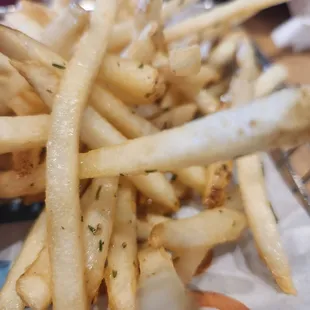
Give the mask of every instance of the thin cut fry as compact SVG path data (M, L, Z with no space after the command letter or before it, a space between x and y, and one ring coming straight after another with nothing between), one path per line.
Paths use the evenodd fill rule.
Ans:
M48 247L44 247L38 255L37 259L28 267L26 271L18 280L16 284L16 289L19 295L22 299L26 305L32 309L46 309L50 305L51 299L51 283L51 278L50 263L48 251ZM31 294L28 294L30 290Z
M43 31L41 37L40 42L46 45L66 59L70 58L72 51L72 46L76 43L76 39L80 36L88 20L88 14L78 5L74 3L70 3L67 7L63 9L53 22L48 25Z
M16 282L19 278L26 270L27 267L34 261L46 242L46 216L45 211L43 211L33 226L24 242L23 247L19 255L12 266L6 279L6 281L0 292L0 310L13 309L20 310L24 309L25 305L18 295L16 291Z
M149 241L152 246L157 248L163 246L168 249L177 252L185 249L202 247L205 249L210 249L217 245L238 239L241 234L246 227L246 219L244 215L237 211L224 208L218 208L210 210L206 210L192 217L183 219L167 221L156 225L153 229L150 236Z
M206 165L218 161L225 160L257 151L266 150L286 145L296 145L309 140L309 91L306 87L299 89L288 89L277 92L270 96L255 101L248 105L215 113L177 128L164 131L148 137L142 137L114 147L94 150L80 155L80 178L87 178L101 176L116 176L120 174L137 174L146 171L169 171L194 165Z
M32 169L35 169L39 164L40 160L41 148L34 148L32 149L13 153L12 160L13 158L13 169L18 172L20 176L26 175L30 173Z
M152 120L152 123L158 128L162 130L163 130L183 125L184 124L193 119L197 111L197 109L196 105L192 103L188 103L180 106L178 106L168 111L163 113L159 116Z
M116 13L118 1L111 1L100 0L96 2L96 7L92 14L88 31L80 41L76 52L65 71L52 112L52 121L47 150L47 180L46 193L47 211L49 222L49 251L51 263L52 276L53 308L58 309L88 309L85 285L83 248L80 241L81 235L81 230L78 176L78 140L81 116L93 83L99 70L99 66L104 55ZM89 49L91 45L91 53L92 57L89 56Z
M107 178L95 179L88 190L90 191L93 198L93 203L83 206L83 216L82 220L83 224L83 230L86 271L86 282L88 297L91 302L98 292L99 288L104 276L104 269L111 237L115 214L118 183L118 177L114 178ZM114 227L113 232L116 227Z
M224 204L226 197L226 189L230 182L231 181L233 165L232 161L227 161L225 162L218 162L211 165L207 167L206 176L206 186L204 190L203 197L203 201L208 208L212 208L220 206Z
M137 299L138 308L148 310L164 309L179 310L192 310L196 309L182 282L180 280L175 270L169 254L162 248L157 249L147 248L141 250L138 255L140 270L139 284L138 288Z
M0 154L21 150L24 150L37 147L44 146L46 142L49 128L50 118L48 115L38 115L34 116L26 116L0 117Z
M181 22L175 25L166 28L164 32L167 43L181 38L190 34L198 32L203 30L210 29L218 24L223 22L223 20L227 21L231 24L234 24L237 18L241 16L243 17L243 20L252 16L264 9L281 3L286 2L286 0L254 0L250 1L244 0L235 0L235 1L218 7L208 12L199 15Z
M221 107L221 103L219 99L218 99L214 96L207 90L201 90L195 98L196 99L194 99L200 112L205 115L207 115L219 111Z
M94 93L90 103L106 115L110 116L110 120L114 120L113 124L125 125L124 128L132 128L134 134L142 129L147 132L156 128L150 123L141 118L136 118L134 114L131 119L132 112L114 96L106 91L101 90L95 86ZM81 139L91 148L96 148L118 144L126 142L126 138L97 113L92 107L87 107L82 121ZM179 206L178 201L173 189L163 175L156 173L136 176L130 178L137 188L146 196L166 207L168 212L176 211ZM29 81L37 91L45 102L47 106L51 108L53 104L54 94L57 93L58 85L58 78L46 68L33 64L19 64L15 62L14 65ZM141 124L145 124L145 127L141 127ZM128 119L124 123L123 119Z
M163 222L169 220L169 218L164 216L149 213L144 217L140 219L137 219L137 237L139 241L146 241L149 237L150 234L152 230L155 225Z
M134 189L128 181L121 179L121 181L117 195L117 205L114 226L107 260L108 264L105 271L105 279L108 293L109 307L113 310L120 309L127 310L132 310L136 309L136 298L137 276L138 272L137 267L137 250L136 215L136 194Z
M201 60L200 47L197 45L192 45L192 46L174 49L169 52L169 62L172 72L177 76L187 76L197 74L199 73L201 66Z
M292 281L290 268L288 261L281 243L279 234L277 230L275 217L269 205L264 184L264 177L262 172L260 156L257 154L241 157L239 161L237 159L238 177L242 198L247 216L249 221L249 225L251 229L260 254L266 263L277 283L284 292L290 294L296 294L296 290Z
M0 198L8 198L21 197L21 196L37 194L43 192L45 188L45 176L46 168L45 164L41 164L36 168L30 170L30 173L22 175L18 172L12 170L0 173Z
M284 83L287 78L288 74L287 70L284 66L280 65L274 65L270 67L267 70L261 74L255 82L254 89L254 94L255 98L257 98L265 96L269 94L282 84Z

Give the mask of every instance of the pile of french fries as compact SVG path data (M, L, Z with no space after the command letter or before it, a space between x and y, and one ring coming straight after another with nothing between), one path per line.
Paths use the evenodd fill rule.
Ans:
M21 197L29 203L45 199L46 207L29 233L0 293L0 309L47 309L52 303L54 309L87 309L98 300L101 285L106 284L109 308L113 310L194 309L200 306L222 309L248 309L244 304L220 294L211 292L191 292L189 284L193 276L210 264L213 247L228 242L236 242L247 228L251 230L259 253L281 290L289 294L296 294L287 258L280 241L275 218L266 193L260 152L273 148L297 145L310 139L310 90L306 87L279 89L287 75L285 68L276 64L262 73L257 62L251 40L243 30L237 26L261 10L286 1L280 0L236 0L169 26L169 21L180 12L195 4L195 0L107 0L97 0L91 13L67 1L55 1L48 7L22 0L20 11L7 15L0 30L0 199ZM175 213L187 202L198 197L205 209L194 216L175 220Z

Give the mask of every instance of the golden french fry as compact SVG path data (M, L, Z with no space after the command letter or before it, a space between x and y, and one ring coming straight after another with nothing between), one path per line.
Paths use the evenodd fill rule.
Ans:
M288 74L287 67L286 69L283 65L279 65L275 64L277 65L273 65L260 75L255 82L254 87L254 94L255 98L257 98L265 96L269 94L284 83L288 76Z
M242 198L249 223L251 229L259 252L272 274L280 288L287 294L297 294L291 277L291 273L288 261L280 240L280 237L276 227L276 221L267 199L260 157L258 154L255 154L240 158L237 162L239 184Z
M254 15L260 11L264 9L281 3L286 2L286 0L254 0L250 1L244 0L236 0L232 2L218 7L210 11L188 19L169 27L165 29L164 33L167 43L181 38L190 34L198 32L209 29L223 22L223 21L227 21L230 25L234 25L237 21L238 23L238 18L242 17L242 21Z
M169 52L169 61L170 67L173 73L177 76L188 76L198 74L201 68L201 60L200 47L197 45L187 46L189 47L178 48L174 49Z
M98 73L100 64L107 48L107 43L111 33L117 10L118 1L110 0L98 0L92 13L88 30L79 42L77 49L64 73L52 111L47 151L46 200L49 225L49 251L51 264L53 309L78 309L83 310L89 308L85 285L83 246L80 239L82 226L79 197L78 156L79 148L78 144L80 124L84 108L93 83ZM89 49L91 45L92 57L89 56Z
M47 115L37 115L33 116L24 116L2 117L0 119L0 154L32 148L44 146L46 142L49 128L50 121L50 117Z
M170 255L162 248L158 249L147 248L139 251L138 257L140 269L140 275L138 284L137 303L139 309L151 310L162 309L174 309L185 310L196 309L182 282L180 280L174 268Z
M107 287L109 306L112 310L119 309L136 309L136 300L137 278L138 273L137 266L137 243L136 220L136 194L134 189L129 182L124 179L121 179L117 196L117 203L114 226L107 259L108 263L105 272L105 279Z
M153 124L160 129L163 130L183 125L184 124L193 119L197 111L197 107L196 105L192 103L188 103L180 106L175 107L168 111L163 113L154 119L152 121Z
M149 238L149 241L151 245L157 248L163 246L168 249L177 252L181 250L202 247L205 249L212 249L215 245L236 240L247 226L245 216L241 213L237 211L225 208L217 208L210 210L206 210L192 217L183 219L167 221L156 225L153 229Z
M72 48L83 31L88 21L88 14L78 4L72 3L62 10L58 16L44 29L40 39L40 42L51 48L54 51L59 54L66 59L70 59L72 52Z
M203 89L198 94L194 99L200 112L205 115L207 115L219 111L221 107L221 101L214 96L207 90Z
M85 257L86 271L86 282L88 297L91 302L98 292L101 283L104 277L104 272L112 231L112 227L115 230L114 220L116 211L116 201L118 184L118 180L117 176L112 178L105 178L95 179L88 190L92 198L92 202L83 206L82 205L83 211L82 219Z
M226 190L231 180L232 174L233 165L232 161L228 161L224 162L218 162L211 165L207 167L206 174L206 186L203 193L203 201L208 208L212 208L220 206L224 204L226 197Z
M123 103L110 93L95 86L94 90L90 103L105 115L109 116L110 120L114 120L114 123L120 126L124 123L126 129L132 129L133 134L137 134L142 129L148 132L151 130L158 130L153 125L142 118L135 117ZM125 137L112 126L91 107L86 107L82 121L81 139L91 148L96 148L123 143L127 141ZM162 174L156 173L145 175L145 171L142 175L129 177L130 179L141 192L148 197L160 204L169 212L176 211L179 207L178 200L172 187ZM39 65L31 64L22 64L14 62L14 65L29 81L47 105L51 108L53 104L54 95L57 93L59 81L57 77L46 68ZM141 124L147 125L141 128ZM122 121L127 118L127 122Z
M152 230L155 225L163 222L169 220L169 218L167 217L155 214L147 214L146 216L140 219L137 219L137 237L139 241L147 241Z
M7 171L12 169L12 155L11 153L7 153L5 154L1 154L0 157L0 171Z
M26 271L27 267L33 263L45 244L47 235L46 230L46 216L45 211L43 211L33 226L24 242L23 247L19 255L16 259L10 270L5 282L0 292L0 310L11 309L22 310L25 306L23 302L16 292L16 283L20 276Z
M286 89L255 101L248 105L215 113L177 128L164 131L148 137L142 137L114 147L97 149L80 155L80 177L85 178L101 176L116 176L120 174L138 174L144 171L169 171L195 165L207 165L213 162L230 159L242 155L262 150L266 150L286 145L297 145L309 140L309 89L305 88L298 89ZM260 111L264 111L263 115Z
M45 246L39 253L37 258L26 270L24 274L20 277L16 283L16 289L18 294L22 299L25 304L32 309L46 309L50 305L51 299L51 283L51 278L50 263L48 251L48 248Z
M30 173L32 169L34 169L39 165L40 161L40 157L42 149L40 148L34 148L32 149L13 153L12 159L13 163L13 169L18 172L20 176L26 175Z
M33 169L27 174L20 175L18 172L11 170L0 173L0 198L11 198L24 196L29 195L37 194L43 192L45 188L45 176L46 168L45 164L40 164L37 168Z

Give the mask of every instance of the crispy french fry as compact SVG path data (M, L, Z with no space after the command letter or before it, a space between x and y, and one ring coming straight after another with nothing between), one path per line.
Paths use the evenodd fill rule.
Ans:
M155 225L163 222L169 220L169 218L167 217L155 214L147 214L146 216L140 219L137 219L137 237L139 241L147 241L152 230Z
M0 117L0 154L37 147L45 145L47 138L50 120L50 117L47 115L37 115L33 116L26 116Z
M286 0L256 0L252 1L242 0L236 0L232 2L218 7L208 12L199 15L176 24L165 29L164 33L167 43L181 38L190 34L202 31L207 29L211 29L215 26L223 22L223 20L228 22L230 25L234 25L238 20L238 18L242 17L242 21L254 15L260 11L264 9L281 3L286 2Z
M218 162L211 165L207 167L206 176L206 186L204 190L203 197L203 201L207 206L208 208L212 208L220 206L224 204L226 197L226 189L230 182L232 177L232 173L233 165L232 161L227 161L225 162Z
M208 62L215 67L220 68L221 68L227 65L232 62L235 57L238 46L242 38L243 34L240 32L233 32L224 37L222 40L215 48L211 53L208 59Z
M244 207L249 221L249 225L251 229L259 252L272 274L280 288L287 294L297 294L291 277L291 273L288 261L280 240L280 237L276 227L276 221L273 213L269 205L264 184L264 177L262 172L260 156L258 154L255 154L240 158L237 162L238 177L242 199L244 203Z
M97 0L95 9L92 13L89 28L79 43L77 49L66 70L62 79L52 112L47 152L46 198L49 229L49 249L52 277L53 309L78 309L83 310L88 308L88 303L85 285L84 262L83 247L81 243L81 220L79 196L78 173L77 167L78 163L78 146L80 123L85 105L93 83L98 73L100 64L106 51L107 43L111 33L117 10L118 1L110 0ZM89 46L92 47L92 57L89 57Z
M224 208L218 208L216 209L203 211L197 215L189 218L167 221L156 225L153 229L149 238L149 241L151 245L157 248L163 246L168 249L177 252L186 249L202 247L205 249L211 249L216 245L235 240L239 237L247 225L245 216L241 213L237 211Z
M22 310L25 306L23 302L16 292L16 282L19 278L26 270L29 265L33 263L41 250L45 244L46 240L46 216L45 211L43 211L33 226L24 242L23 247L19 255L12 266L6 279L6 281L0 292L0 309L2 310L11 309Z
M217 161L230 159L245 154L261 150L266 150L286 145L297 145L309 139L309 126L308 117L310 101L308 88L288 89L277 92L270 96L257 100L251 104L237 108L212 114L183 126L165 131L148 137L139 138L122 145L92 151L80 155L80 177L85 178L101 176L115 176L121 174L136 174L152 170L169 171L194 165L206 165ZM264 114L259 112L263 110Z
M124 179L121 179L117 196L117 205L114 226L108 254L108 264L105 270L105 279L107 287L109 306L112 310L119 309L136 309L136 298L137 276L138 272L137 267L137 247L136 216L136 194L134 189L129 182Z
M190 282L195 274L197 269L208 251L209 250L205 247L198 247L196 248L192 248L181 251L176 253L175 255L174 262L174 266L178 275L182 281L182 282L186 284Z
M214 96L207 90L201 90L195 98L196 99L194 99L200 112L205 115L207 115L219 111L221 107L221 103L219 99L218 99Z
M159 130L149 122L135 114L119 100L109 92L95 86L90 102L101 115L108 117L108 120L129 137L133 138L158 132ZM82 140L91 148L96 148L108 145L119 144L127 140L111 126L99 117L99 115L89 107L86 112L91 115L84 118L82 132ZM147 176L136 176L131 179L141 192L158 203L168 207L166 211L177 210L179 205L173 190L162 176L153 173ZM53 96L57 91L58 80L56 76L51 74L48 69L34 64L22 64L14 62L12 63L37 91L48 106L52 106ZM184 176L183 180L188 184L199 190L204 186L201 176L201 170L188 168L179 172ZM159 188L166 193L164 196L159 190ZM110 135L102 134L107 131ZM150 186L151 180L154 186ZM48 91L45 90L48 84ZM91 142L90 140L91 135L93 137ZM99 126L103 129L98 130ZM149 178L148 182L144 179ZM41 80L44 78L45 83Z
M137 304L139 309L151 310L160 309L187 310L196 308L193 303L184 286L180 280L174 268L170 255L162 248L158 249L147 248L140 251L138 255L140 270L139 285L137 295Z
M117 191L118 185L118 177L112 178L102 178L94 180L88 190L93 199L92 203L83 206L83 216L82 220L83 224L83 230L86 271L86 282L88 297L91 302L98 292L99 288L104 276L104 271L106 259L108 254L108 250L115 216Z
M30 173L32 169L35 169L39 164L40 160L41 148L34 148L32 149L19 152L13 153L12 160L13 158L13 169L18 172L20 176L26 175Z
M18 294L22 299L25 304L32 309L46 309L50 304L52 295L51 286L52 285L51 280L50 261L49 259L48 248L45 246L39 253L37 258L26 270L24 274L20 277L16 283L16 289Z
M45 164L41 164L36 168L30 170L29 174L25 174L21 175L18 172L11 170L0 173L0 198L8 198L21 197L21 196L37 194L43 192L45 188L45 176L46 168Z
M44 29L40 39L40 42L46 45L66 59L70 59L72 52L72 47L83 31L88 21L88 14L78 4L72 3L62 10L58 16Z
M6 171L11 170L12 166L12 155L11 153L7 153L5 154L1 154L0 157L0 171Z
M197 45L193 45L188 47L178 48L174 49L169 52L169 61L170 67L173 73L177 76L188 76L200 73L199 72L201 67L201 60L200 47Z
M273 65L260 75L255 82L254 87L254 94L255 98L257 98L265 96L269 94L284 83L287 78L288 74L287 67L286 69L283 65L279 65L275 64L277 65Z
M180 106L178 106L168 111L163 113L151 121L157 127L162 130L171 128L183 125L184 124L193 119L197 111L197 107L196 105L192 103L188 103Z
M132 41L130 45L122 52L121 56L126 59L132 59L146 64L150 64L152 60L155 55L156 51L155 47L152 41L152 38L156 33L158 26L156 22L152 22L147 24L138 37Z

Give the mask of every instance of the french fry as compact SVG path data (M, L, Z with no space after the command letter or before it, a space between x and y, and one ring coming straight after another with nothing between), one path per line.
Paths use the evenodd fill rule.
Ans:
M165 83L157 70L150 66L137 61L124 59L114 55L107 55L102 63L98 77L98 81L101 82L105 85L113 92L129 103L140 104L150 103L155 101L162 97L165 91Z
M146 64L150 64L152 60L155 55L156 51L155 47L152 41L152 38L156 33L158 26L156 22L152 22L147 24L136 39L133 40L129 46L122 52L121 57L127 59L132 59Z
M208 208L212 208L220 206L224 204L226 197L226 189L230 182L232 177L232 173L233 165L232 161L227 161L225 162L218 162L211 165L207 167L206 174L206 186L203 193L203 201Z
M284 83L287 78L288 74L287 70L284 66L280 65L273 65L270 67L257 78L254 85L254 94L255 98L257 98L265 96L269 94Z
M26 270L21 276L16 283L16 289L18 294L22 299L25 304L32 309L46 309L50 304L52 296L51 285L52 285L51 280L50 261L49 259L48 248L45 246L39 253L37 258Z
M147 310L164 309L175 309L183 310L196 309L193 302L179 278L174 268L170 255L162 248L158 249L147 248L139 251L138 257L140 269L140 275L138 284L137 301L138 308Z
M163 113L151 121L158 128L162 130L171 128L183 125L189 121L191 121L194 117L197 111L197 109L196 105L192 103L188 103L180 106L178 106L168 111Z
M136 213L136 194L134 189L128 181L121 179L117 196L117 205L114 226L107 259L108 263L105 272L105 279L107 287L109 306L112 310L117 309L136 309L136 298L137 276L138 272L137 267L137 250Z
M188 284L192 279L192 278L195 274L197 269L208 251L209 250L204 247L200 247L196 248L192 248L183 250L179 252L175 253L174 264L174 266L178 275L182 281L183 283Z
M85 283L83 247L81 243L81 221L78 179L78 146L80 122L85 105L93 83L98 73L100 64L105 53L108 41L116 15L118 1L111 1L97 0L95 9L92 13L88 30L79 43L77 49L64 74L52 111L47 153L46 201L47 205L49 241L49 251L51 264L53 309L79 309L83 310L88 308L88 302L86 294ZM89 57L89 46L92 46L92 57Z
M0 198L11 198L37 194L43 192L45 188L45 176L46 168L45 164L40 164L37 168L31 169L29 173L27 174L20 175L20 173L13 170L6 171L0 173Z
M18 172L20 176L26 175L30 173L32 169L34 169L39 165L40 161L41 148L34 148L32 149L13 153L12 160L13 158L13 169Z
M118 183L118 178L103 178L94 180L83 196L81 202L83 214L81 220L83 227L83 237L85 249L85 256L87 292L90 302L95 298L104 275L104 269L114 218L116 198L116 194ZM19 279L16 286L19 295L26 304L33 309L45 309L52 303L52 281L50 267L50 261L47 246L39 253L38 257L27 270Z
M170 0L172 1L164 2L164 3L162 11L162 19L164 23L166 22L183 9L194 3L198 2L198 0Z
M220 110L221 106L221 103L219 99L218 99L214 96L207 90L201 90L195 98L196 99L194 99L199 110L202 114L206 115L214 113Z
M277 92L268 97L256 100L249 105L212 114L183 126L165 131L148 137L144 137L129 141L125 144L107 148L94 150L80 155L80 178L86 178L102 176L116 176L120 174L138 174L144 171L169 171L195 165L207 165L213 162L230 159L241 155L286 145L297 145L309 139L309 131L308 116L310 103L308 89L303 88L299 89L288 89ZM259 112L263 110L264 114Z
M126 142L126 138L97 113L92 107L87 107L82 122L81 139L91 148L97 148ZM168 212L176 211L179 206L177 198L169 182L161 175L157 173L135 176L130 178L137 188L147 196L166 207ZM56 94L58 89L58 78L46 68L33 64L19 64L15 62L14 65L29 81L47 105L51 108L53 104L54 94ZM104 115L110 115L110 120L116 120L117 124L127 123L122 121L121 116L128 120L131 124L137 122L146 124L145 130L156 128L150 123L141 121L144 119L135 117L129 118L132 114L128 108L121 103L118 99L108 92L101 91L99 87L95 87L95 92L90 103L97 107L102 107L100 111L104 112ZM141 127L131 125L128 127L139 131Z
M11 153L7 153L5 154L1 154L0 157L0 171L6 171L11 170L12 166L12 155Z
M174 49L169 52L169 61L170 67L173 73L177 76L188 76L200 73L199 72L201 67L201 60L200 47L197 45L193 45L188 47L178 48Z
M85 257L86 271L86 282L88 297L91 302L93 300L98 292L99 288L104 276L105 263L107 258L111 235L115 216L116 208L116 202L118 183L118 177L108 178L95 179L88 190L92 196L93 200L91 204L87 204L83 206L83 217L82 219Z
M192 217L183 219L167 221L156 225L153 229L149 238L149 243L156 248L163 246L167 249L177 252L184 249L197 248L211 249L216 245L236 240L241 234L247 225L245 216L241 213L237 211L224 208L218 208L210 210L206 210Z
M151 119L154 118L160 114L163 110L160 105L156 102L155 103L144 105L140 105L135 108L133 108L133 113L136 113L143 118L147 119Z
M49 128L50 118L48 115L37 115L33 116L26 116L0 117L0 154L32 148L44 146L46 142Z
M40 39L40 42L51 48L54 51L66 59L70 59L72 51L72 47L76 42L77 38L81 35L88 21L88 14L78 4L72 3L62 10L58 16L44 29Z
M251 229L259 252L280 288L286 293L295 295L296 291L291 277L291 273L288 261L280 240L280 237L276 227L276 221L273 213L269 205L264 184L264 177L262 172L260 156L256 154L255 154L237 159L238 177L242 198L249 223Z
M0 310L11 309L22 310L25 306L23 302L16 292L16 282L19 278L26 270L29 265L33 263L41 250L45 244L46 240L46 216L45 211L43 211L33 226L24 242L23 247L19 255L12 266L6 279L6 281L0 292Z
M108 44L108 50L111 52L116 52L121 50L128 44L129 44L132 39L132 35L134 31L134 25L132 20L128 20L130 21L125 21L118 24L114 25L113 30L111 37L111 39Z
M138 217L137 222L137 237L139 241L147 241L152 230L155 225L163 222L169 220L169 218L167 217L155 214L151 214L149 213L144 217L140 219Z
M260 11L264 9L281 3L286 2L286 0L256 0L249 2L245 0L236 0L232 2L221 6L203 14L193 17L169 27L165 29L164 33L167 43L181 38L190 34L202 31L208 29L212 30L212 26L213 27L226 20L232 25L238 22L238 18L242 17L242 21L254 15Z
M212 65L217 68L221 68L224 67L232 62L235 57L238 46L242 38L243 34L240 32L233 32L224 37L222 40L215 48L211 53L208 59L208 62Z
M140 136L158 132L159 131L156 127L146 120L134 114L119 100L115 96L99 87L94 86L94 90L89 103L102 115L107 117L109 121L113 124L130 138L140 137ZM91 108L87 108L87 113L92 115L84 119L82 127L82 139L91 148L96 148L108 145L119 144L126 141L122 135L99 117ZM179 205L172 189L162 176L152 173L151 175L145 176L136 176L131 179L141 192L143 192L146 196L151 198L155 201L168 207L167 211L176 210ZM47 105L51 108L53 95L57 92L57 88L58 80L56 76L51 74L46 68L33 64L23 64L11 62L38 92ZM183 180L190 186L200 190L204 187L204 178L201 177L203 171L196 169L188 168L178 172ZM90 136L94 137L93 139L96 143L88 141ZM108 131L110 136L101 134L105 131ZM154 187L148 184L153 180ZM160 193L159 188L166 193L164 194ZM155 185L155 177L157 180L157 185ZM90 128L91 133L85 128ZM101 124L102 129L98 130ZM144 179L149 178L149 182ZM44 76L45 83L42 81Z

